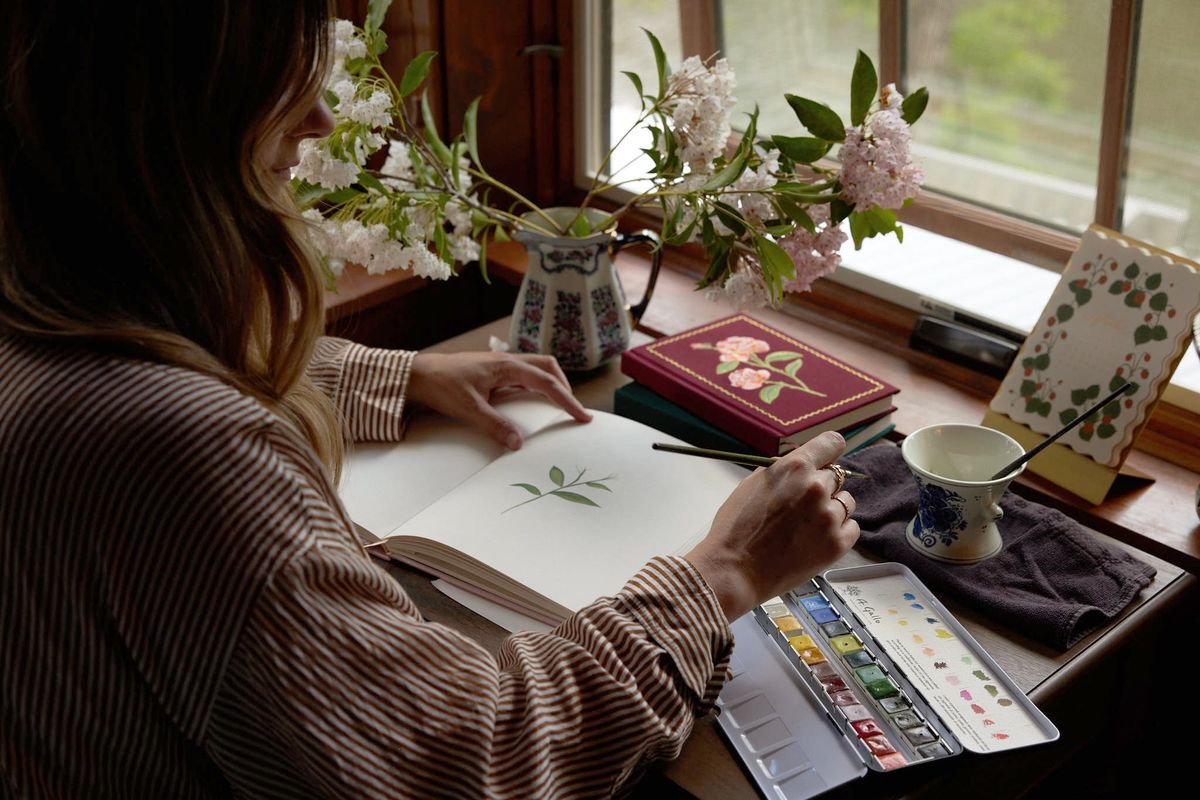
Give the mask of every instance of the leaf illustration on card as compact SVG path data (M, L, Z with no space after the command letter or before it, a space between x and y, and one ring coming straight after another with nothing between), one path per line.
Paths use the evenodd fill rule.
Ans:
M996 701L1000 706L1004 707L1008 707L1013 705L1013 700L1006 698L1002 698Z
M612 489L605 484L616 478L615 474L602 478L585 480L586 469L581 468L573 481L567 484L565 472L555 464L548 470L548 477L553 487L543 492L536 484L522 482L510 484L510 486L522 489L534 496L510 507L501 512L502 514L524 505L546 497L556 497L564 501L579 505L600 508L600 504L580 491L570 491L573 489L580 490L586 487L593 490L600 490L611 493Z

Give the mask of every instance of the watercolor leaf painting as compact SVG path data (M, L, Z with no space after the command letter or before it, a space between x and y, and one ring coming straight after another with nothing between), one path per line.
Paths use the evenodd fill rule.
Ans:
M554 488L549 488L544 492L532 483L514 483L509 486L520 488L534 496L510 507L501 513L506 513L516 508L546 497L555 496L565 501L585 506L600 508L600 504L578 491L569 490L587 488L609 492L613 491L606 483L616 478L614 474L603 478L585 480L586 469L581 468L573 481L567 483L565 473L557 466L552 466L547 474Z

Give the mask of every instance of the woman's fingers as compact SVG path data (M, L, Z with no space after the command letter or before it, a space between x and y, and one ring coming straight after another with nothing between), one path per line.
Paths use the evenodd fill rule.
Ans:
M592 416L572 393L571 388L555 359L548 356L514 356L502 363L499 386L517 386L537 392L545 396L580 422L590 421Z

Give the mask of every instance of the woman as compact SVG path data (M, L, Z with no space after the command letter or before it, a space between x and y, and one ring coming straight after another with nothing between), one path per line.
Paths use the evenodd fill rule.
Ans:
M835 559L857 538L852 499L826 469L845 444L833 433L746 479L718 512L707 539L684 558L656 558L615 597L598 600L548 635L515 635L497 660L454 631L425 622L404 593L364 555L333 489L344 437L396 439L406 401L472 420L515 448L513 432L486 402L492 390L513 384L539 390L583 422L587 418L552 361L491 355L430 356L374 350L320 337L322 283L283 187L299 141L330 130L320 96L329 18L326 0L304 0L280 15L261 2L124 3L120 17L100 5L19 0L0 31L4 70L0 99L0 587L0 788L20 797L331 796L559 796L609 794L647 758L672 755L722 687L732 643L727 622Z

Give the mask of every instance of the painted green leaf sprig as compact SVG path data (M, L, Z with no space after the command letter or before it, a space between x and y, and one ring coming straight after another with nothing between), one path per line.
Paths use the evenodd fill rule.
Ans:
M599 508L600 504L578 491L570 491L574 489L579 490L585 487L612 493L612 489L605 484L617 476L611 475L604 478L584 480L587 469L580 469L575 479L567 484L565 473L557 466L552 466L547 474L554 487L544 492L532 483L514 483L509 486L521 488L534 496L501 512L505 513L523 505L548 497L553 496L572 503Z

